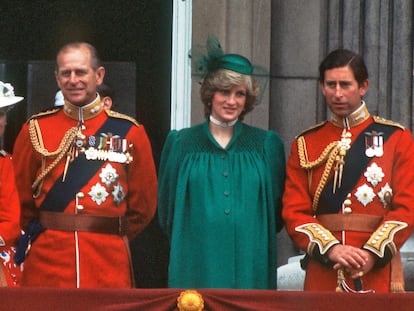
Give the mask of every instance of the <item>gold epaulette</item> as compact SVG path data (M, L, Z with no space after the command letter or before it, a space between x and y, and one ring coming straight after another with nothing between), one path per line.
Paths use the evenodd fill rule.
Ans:
M390 120L389 120L382 118L378 116L373 116L374 123L375 122L381 124L397 127L403 130L406 128L401 124Z
M61 110L61 108L52 108L38 113L31 116L27 121L28 122L32 119L37 119L37 118L49 115L54 114Z
M296 136L296 138L297 138L309 132L317 129L321 127L327 123L327 120L324 121L318 124L312 126L306 129Z
M104 110L110 118L111 117L116 118L123 119L127 120L131 122L137 126L140 126L140 124L133 118L125 114L124 114L107 109L108 110Z

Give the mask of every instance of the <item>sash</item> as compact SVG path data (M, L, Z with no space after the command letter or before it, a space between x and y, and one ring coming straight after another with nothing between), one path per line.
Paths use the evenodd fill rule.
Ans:
M56 181L55 183L49 191L46 196L40 207L41 210L57 212L62 212L73 199L80 190L96 173L102 166L102 161L96 160L87 160L85 154L81 154L72 161L68 168L65 182L62 182L63 173ZM126 136L132 125L132 123L116 118L108 118L102 126L96 131L96 135L100 133L105 133L109 132L114 133L122 137Z
M368 165L372 158L366 156L365 153L361 153L361 150L365 150L365 138L364 133L374 131L383 133L383 143L385 144L386 140L394 133L397 128L395 127L377 123L374 122L365 128L351 146L344 158L345 163L344 166L344 172L341 187L336 189L335 193L332 192L333 186L333 177L328 181L321 193L317 210L316 211L316 215L323 214L338 213L342 206L343 201L345 200L348 194L354 187Z
M102 161L94 160L87 160L85 154L80 154L69 166L65 182L62 182L63 173L56 181L46 196L40 207L41 210L55 212L63 212L66 207L80 190L96 173L102 166ZM32 243L35 241L39 234L45 230L35 217L30 222L27 229L23 235L21 235L18 241L16 253L13 258L16 264L20 265L25 260ZM133 124L120 119L112 118L108 118L101 127L95 134L110 132L115 133L121 136L126 136L132 125Z

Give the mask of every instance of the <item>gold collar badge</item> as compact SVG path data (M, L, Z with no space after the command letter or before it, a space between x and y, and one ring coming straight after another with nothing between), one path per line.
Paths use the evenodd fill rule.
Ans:
M103 111L103 103L102 103L99 95L97 95L96 99L92 102L84 106L80 107L77 106L72 104L67 101L65 101L63 109L65 114L72 119L82 121L90 119L94 117Z

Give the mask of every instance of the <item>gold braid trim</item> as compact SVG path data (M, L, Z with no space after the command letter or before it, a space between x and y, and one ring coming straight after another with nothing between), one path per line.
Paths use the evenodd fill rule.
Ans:
M128 120L129 121L133 123L134 125L139 126L141 125L133 118L125 114L124 114L114 111L106 109L107 110L104 110L108 116L115 118Z
M338 143L339 142L333 142L328 145L324 150L317 160L310 162L307 159L306 147L306 143L304 137L300 136L297 140L298 145L298 149L300 161L300 164L303 169L309 170L314 168L324 163L330 154L333 148L337 147Z
M309 239L307 253L312 255L315 245L319 246L318 247L320 255L324 255L332 246L340 243L330 231L322 225L318 223L306 223L295 228L295 231L303 233L307 235Z
M325 168L316 190L313 201L312 206L313 210L316 211L319 202L319 198L322 191L327 182L328 178L334 162L339 151L338 142L333 142L328 145L321 154L315 161L309 162L307 155L305 138L301 135L297 140L298 147L298 151L300 162L300 166L304 169L308 171L326 162Z
M36 197L40 194L41 185L40 185L43 180L50 172L60 161L65 155L71 146L78 133L78 128L74 127L68 130L65 134L59 146L56 151L50 152L45 148L43 143L42 134L37 120L32 118L29 122L29 133L31 142L35 151L41 154L43 164L46 157L51 158L56 156L55 160L46 168L42 164L42 172L38 175L36 179L32 185L32 190L34 193L34 197Z
M380 258L384 258L385 254L385 249L388 248L394 256L398 251L394 242L394 237L397 232L405 228L409 225L405 222L397 221L385 221L371 236L367 242L363 246L363 248L368 250L375 254Z

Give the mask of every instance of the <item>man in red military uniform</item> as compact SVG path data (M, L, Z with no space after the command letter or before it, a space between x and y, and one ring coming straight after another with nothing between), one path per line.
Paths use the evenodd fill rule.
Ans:
M128 288L133 286L130 256L126 237L131 239L141 232L154 216L156 205L157 180L150 144L143 126L130 117L105 109L96 89L103 81L105 70L101 65L94 47L86 43L72 43L63 47L58 53L55 73L57 82L65 98L64 106L34 116L24 125L15 142L14 157L17 184L22 204L22 226L26 233L20 242L17 260L22 262L25 248L28 253L24 263L22 286L81 287L109 287Z
M306 267L305 290L314 290L362 292L368 291L385 292L396 292L404 290L401 260L399 256L399 249L413 231L414 219L414 145L410 131L398 124L370 115L362 98L368 88L368 73L363 60L359 55L347 50L336 50L329 54L320 64L320 87L333 118L301 133L292 144L287 166L287 177L282 212L288 234L298 246L307 253L301 264Z
M11 156L1 146L0 151L0 286L18 286L20 281L21 273L20 268L14 263L13 258L15 251L16 242L21 233L19 219L20 221L20 204L18 195L14 180L14 173ZM11 84L0 81L0 140L4 139L3 138L7 122L7 111L15 104L24 99L22 97L14 95L14 89Z

